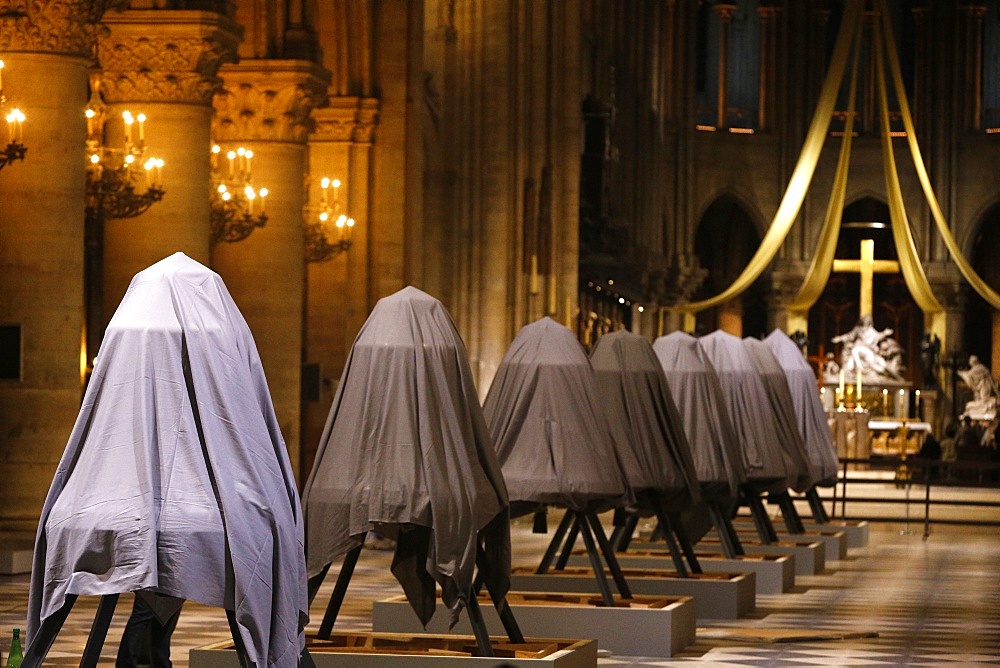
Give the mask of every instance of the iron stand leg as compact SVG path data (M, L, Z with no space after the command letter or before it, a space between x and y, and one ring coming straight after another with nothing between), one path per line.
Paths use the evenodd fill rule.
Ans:
M589 521L590 527L604 556L621 597L627 599L632 599L632 594L613 550L606 536L600 521L594 513L588 513L585 518ZM581 523L585 520L582 516L580 519Z
M344 599L347 589L363 545L359 545L348 552L341 567L335 587L317 635L319 639L328 640Z
M573 516L571 512L567 510L556 530L536 571L536 574L545 574L551 566L551 564L569 528L573 521Z

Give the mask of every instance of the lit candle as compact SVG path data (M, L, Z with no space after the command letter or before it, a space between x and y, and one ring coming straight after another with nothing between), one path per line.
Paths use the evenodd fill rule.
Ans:
M162 168L164 165L163 159L156 159L156 181L158 185L162 184Z
M888 417L887 406L888 394L888 390L884 388L882 391L883 397L883 417Z
M133 129L134 119L130 112L126 110L122 115L125 126L125 137L126 149L128 149L133 142Z
M908 417L907 414L906 397L905 392L902 388L898 390L897 405L897 409L896 411L897 415L900 419L904 419Z
M265 211L265 204L266 198L269 192L267 188L261 188L259 193L260 201L260 210L262 215Z
M921 392L918 388L915 392L915 416L914 416L917 420L921 420L920 410L920 406Z
M339 189L341 185L341 181L337 179L332 181L332 185L334 189L334 193L333 202L335 207L339 202Z
M253 151L248 149L245 153L245 157L246 163L245 168L246 176L245 174L247 180L250 180L252 171L251 168L251 160L253 156Z
M856 392L855 390L856 397L856 401L859 402L861 401L862 393L862 372L860 369L857 371L856 384Z
M211 170L215 173L218 169L218 156L221 151L221 147L217 144L212 146L211 151Z
M2 80L2 71L4 67L4 61L0 59L0 94L2 94L3 87Z
M138 119L139 139L141 145L144 141L144 124L146 120L145 114L140 113L137 118Z
M842 398L845 392L845 373L844 369L841 369L839 375L839 393Z
M231 150L227 154L229 165L229 178L231 179L234 177L236 152Z
M8 143L14 143L14 131L15 117L13 112L5 116L8 124Z
M93 109L88 109L84 112L87 119L87 133L88 139L94 135L94 130L95 118L96 114Z

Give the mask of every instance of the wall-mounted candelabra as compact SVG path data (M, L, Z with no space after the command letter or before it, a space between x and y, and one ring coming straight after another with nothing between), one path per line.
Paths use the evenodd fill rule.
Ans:
M99 92L99 73L91 75L91 98L85 111L87 127L85 152L86 160L84 278L86 301L86 341L88 368L97 354L105 329L103 299L103 258L105 221L111 219L125 219L137 217L163 198L162 175L164 160L149 156L146 142L147 120L145 114L125 111L119 116L109 114Z
M126 110L121 115L121 125L107 117L106 111L95 81L92 85L92 96L85 113L87 120L86 154L87 158L86 193L86 212L88 217L107 219L133 218L142 214L163 197L162 178L163 159L147 156L146 135L146 116L142 113L135 115ZM111 139L117 134L121 137L112 146Z
M4 61L0 59L0 112L6 120L8 127L8 142L0 153L0 169L13 162L20 160L24 160L27 149L23 142L23 124L25 120L25 116L21 110L17 108L7 109L7 101L3 91L3 84L2 75L4 67Z
M341 182L324 177L321 181L321 199L318 207L307 205L305 209L304 242L305 258L307 262L324 262L349 249L352 243L351 237L355 221L341 210L339 194Z
M224 158L220 145L213 145L211 149L212 181L211 206L211 240L213 244L223 241L233 243L247 238L256 228L264 226L268 218L265 212L265 199L269 193L267 188L255 189L252 182L252 167L253 151L242 147L227 151Z

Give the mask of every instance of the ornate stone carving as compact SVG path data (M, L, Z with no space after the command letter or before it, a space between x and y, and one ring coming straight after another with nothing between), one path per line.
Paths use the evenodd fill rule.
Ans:
M352 142L362 144L372 143L374 136L374 130L378 120L379 100L375 98L363 98L348 96L330 97L328 107L314 110L312 116L315 123L315 127L310 139L317 141L329 141Z
M673 257L665 279L665 294L661 304L667 306L680 306L689 302L692 296L697 290L708 275L708 270L701 266L697 256L692 254L678 253Z
M325 100L330 73L313 63L306 61L244 60L238 65L224 66L220 72L224 79L223 90L215 96L213 103L216 113L213 122L213 137L216 141L265 140L305 143L312 128L311 111Z
M0 52L32 51L91 58L97 37L104 28L99 23L106 9L122 7L127 0L50 0L46 2L30 2L26 0L0 0Z
M102 86L108 102L143 101L209 104L214 93L222 84L217 72L222 64L237 60L237 47L242 31L235 23L219 15L202 12L156 12L129 11L106 18L111 33L101 39L98 46L98 58L104 73Z

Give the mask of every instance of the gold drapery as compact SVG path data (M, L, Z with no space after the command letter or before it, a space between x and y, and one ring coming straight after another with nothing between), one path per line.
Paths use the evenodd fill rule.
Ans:
M863 5L863 0L848 0L828 71L823 84L818 102L802 150L777 211L763 240L748 264L731 285L718 295L701 301L688 303L675 309L684 312L686 325L692 321L693 314L730 300L748 289L774 259L799 213L817 165L827 134L852 43L859 31Z
M825 219L817 244L817 249L813 257L802 286L789 305L788 331L808 331L808 312L821 295L829 279L839 237L840 226L846 193L855 117L858 66L860 58L861 40L856 38L849 90L847 114L839 157Z
M876 60L876 85L884 174L892 231L902 274L909 291L925 315L926 324L943 339L944 329L943 309L933 293L925 274L914 241L905 210L893 148L889 119L887 87L885 77L885 45L883 39L885 34L891 34L891 30L887 31L889 14L878 11L883 31L873 31Z
M989 286L975 271L967 261L953 236L933 190L919 147L911 114L902 81L901 71L893 37L888 21L882 21L882 28L894 85L909 146L920 184L923 190L937 228L951 256L965 279L992 308L1000 310L1000 295ZM885 0L877 0L876 5L883 16L888 16L888 6Z

